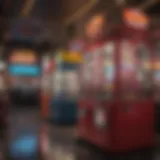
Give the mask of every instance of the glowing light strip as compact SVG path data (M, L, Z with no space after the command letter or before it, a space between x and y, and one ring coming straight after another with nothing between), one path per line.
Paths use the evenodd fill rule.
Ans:
M68 25L73 22L76 21L76 20L84 15L97 4L100 0L90 0L92 1L88 2L88 4L85 3L83 7L76 11L73 15L74 16L71 16L64 21L64 24L67 25Z

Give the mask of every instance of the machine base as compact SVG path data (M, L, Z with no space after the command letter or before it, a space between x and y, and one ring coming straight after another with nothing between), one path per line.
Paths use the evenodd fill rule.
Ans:
M75 120L66 121L62 121L56 120L58 121L51 119L47 119L45 120L51 124L59 126L73 126L77 123L76 122Z
M146 147L135 149L131 150L133 149L129 149L124 151L125 150L121 151L115 151L109 150L102 148L101 148L98 146L94 144L93 143L86 140L82 138L77 138L76 140L76 144L82 146L86 146L90 148L96 152L100 153L101 155L110 156L114 156L116 152L116 156L127 155L133 154L138 152L139 154L139 152L142 153L150 153L154 152L156 146Z
M156 126L155 124L156 128L156 132L159 133L160 133L160 103L156 103L155 105L156 115Z

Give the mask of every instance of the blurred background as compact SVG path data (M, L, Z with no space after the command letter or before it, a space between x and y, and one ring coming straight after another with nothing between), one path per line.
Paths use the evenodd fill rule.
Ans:
M0 156L5 160L9 159L24 160L34 159L53 160L110 160L114 159L121 160L129 160L133 159L138 160L156 160L160 159L160 154L159 150L160 144L159 138L160 124L160 107L159 103L160 95L160 67L159 62L160 52L159 48L160 36L160 0L0 0L0 102L0 125L1 129ZM118 121L119 109L115 109L117 113L114 120L116 129L118 122L125 121L120 124L123 128L112 130L105 126L105 131L96 129L89 124L90 120L85 120L83 125L81 118L86 114L85 110L81 113L80 108L89 104L98 107L103 102L106 106L110 105L110 100L116 102L117 98L112 95L110 91L106 93L111 94L111 98L105 97L101 89L93 89L94 87L90 85L95 78L94 73L87 84L88 88L84 86L82 75L80 73L83 62L85 62L84 71L87 76L92 72L87 67L93 57L87 58L85 56L88 52L95 53L87 48L105 48L104 44L111 39L116 39L116 42L121 43L123 39L131 41L136 44L145 44L143 51L145 55L149 52L150 56L149 63L157 64L156 71L155 85L151 85L150 89L151 93L146 104L140 98L136 101L141 102L143 107L139 107L139 102L135 108L141 108L131 114L123 115ZM108 139L114 139L113 144L120 144L124 147L126 143L121 143L114 137L121 129L126 131L126 135L121 132L121 136L118 135L122 142L137 141L138 133L143 127L140 138L150 136L154 145L149 145L146 141L147 150L139 151L139 145L133 149L125 150L119 153L109 154L105 152L111 150L106 146L107 142L108 131L112 136ZM149 70L150 76L144 78L147 82L137 83L141 85L146 83L148 84L154 80L149 79L153 72L153 68ZM97 117L102 120L112 113L104 111ZM92 135L96 140L87 140L94 142L88 144L86 141L87 134ZM135 85L131 90L136 96L139 95L139 90L135 90ZM130 133L128 126L135 125L134 132ZM96 67L100 71L103 69L99 62ZM144 25L143 29L136 28L135 25ZM125 14L130 16L126 21L124 20ZM126 9L131 10L131 15L126 13ZM117 57L120 55L118 45L117 46ZM90 130L84 129L85 123ZM117 67L118 63L115 59L114 65ZM95 94L103 98L95 98ZM138 120L137 115L143 118ZM96 144L105 142L104 145ZM131 100L128 104L134 104ZM135 112L134 118L130 118ZM130 139L126 136L131 134ZM154 54L156 53L155 57L151 58ZM141 123L142 127L137 127ZM112 74L113 70L108 73ZM127 93L134 95L128 91ZM84 140L79 142L79 139ZM125 82L130 81L126 79ZM129 64L134 60L132 59ZM154 44L156 44L156 50Z

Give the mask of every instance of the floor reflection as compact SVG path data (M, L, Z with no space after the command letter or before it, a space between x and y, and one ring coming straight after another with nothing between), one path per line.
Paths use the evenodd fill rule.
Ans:
M35 130L39 125L40 123L40 136L43 140L43 144L45 149L44 159L49 160L160 160L160 147L158 147L154 150L148 150L140 151L124 154L117 154L111 155L107 154L107 155L101 152L89 145L82 143L77 143L76 138L76 127L67 127L57 126L47 123L42 123L37 115L39 115L37 111L33 112L25 111L24 110L20 112L16 112L12 118L13 126L10 126L10 130L9 132L10 138L12 138L11 133L15 133L15 129L17 125L19 126L18 131L27 127L27 129ZM3 137L1 141L0 139L0 153L4 151L5 151L5 142L3 142ZM160 140L158 141L157 139L157 146L160 146ZM26 113L28 115L30 115L25 117ZM1 153L0 155L0 160L1 160ZM22 119L23 116L23 121Z

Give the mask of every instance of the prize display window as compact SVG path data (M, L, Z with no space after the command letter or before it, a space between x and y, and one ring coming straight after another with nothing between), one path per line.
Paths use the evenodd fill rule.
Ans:
M120 64L120 78L122 97L125 99L135 99L135 98L151 96L152 92L151 90L152 86L152 70L151 68L152 60L151 56L150 51L146 44L142 43L143 44L136 43L132 41L130 41L124 40L126 41L122 41L121 45Z

